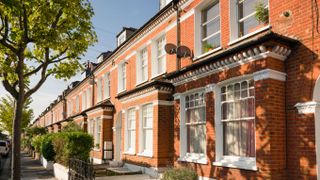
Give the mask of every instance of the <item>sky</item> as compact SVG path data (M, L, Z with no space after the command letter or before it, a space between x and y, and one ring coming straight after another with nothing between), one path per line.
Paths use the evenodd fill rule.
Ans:
M92 20L99 41L93 46L88 49L84 57L82 57L82 61L85 62L89 60L96 62L96 57L102 52L115 49L116 45L116 36L122 29L122 27L130 27L139 28L158 12L159 8L159 0L90 0L94 10L95 14ZM70 83L76 80L81 80L81 75L79 74L68 81L58 80L50 77L41 88L32 96L33 100L31 107L34 111L34 117L37 118L50 104L52 102L57 98ZM0 89L0 96L5 96L7 93L1 84Z

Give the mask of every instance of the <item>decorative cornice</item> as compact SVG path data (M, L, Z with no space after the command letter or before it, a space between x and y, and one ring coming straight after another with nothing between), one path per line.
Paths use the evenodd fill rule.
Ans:
M246 63L262 59L269 57L272 57L277 59L283 61L290 55L291 51L289 48L281 45L277 45L273 47L269 51L265 45L260 45L235 54L221 60L209 63L198 68L194 70L192 70L170 80L174 86L177 86L197 79L226 70L232 68L239 66Z
M205 90L206 93L213 92L214 90L215 84L208 84L210 85L206 85Z
M299 114L308 114L315 113L315 110L320 107L320 102L310 101L311 102L298 103L294 106L297 108Z

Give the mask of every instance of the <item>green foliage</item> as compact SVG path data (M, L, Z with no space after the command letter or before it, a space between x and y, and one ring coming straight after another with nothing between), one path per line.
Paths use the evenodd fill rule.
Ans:
M198 178L198 176L196 172L190 169L186 168L172 168L170 169L169 169L164 172L162 180L183 180L197 180Z
M11 136L12 134L12 127L14 115L14 109L15 105L14 100L12 97L8 96L4 97L3 96L0 100L0 130L6 131L10 133ZM32 100L30 97L29 99L27 99L24 105L22 119L22 123L21 127L24 128L27 126L33 117L33 111L30 107Z
M41 145L41 153L46 160L50 161L54 161L55 156L56 154L54 150L52 141L53 141L55 134L45 134L47 135L43 135L43 139Z
M30 150L35 147L32 144L33 139L36 137L43 135L47 133L47 130L45 128L41 127L33 127L29 128L25 128L24 131L24 136L22 140L22 147Z
M31 145L34 147L35 151L40 153L41 151L41 146L44 136L38 136L34 137L31 141Z
M56 134L53 139L53 143L54 151L56 152L56 156L55 158L56 162L60 163L66 166L68 166L68 160L71 158L75 158L83 160L87 160L89 158L89 154L91 150L93 147L93 140L92 136L84 132L62 132Z
M64 127L63 127L61 131L64 132L83 132L83 129L78 124L73 121L71 121Z
M256 18L259 22L268 23L269 19L269 11L267 7L266 9L266 5L262 2L260 1L256 4L255 8L256 12L255 16Z

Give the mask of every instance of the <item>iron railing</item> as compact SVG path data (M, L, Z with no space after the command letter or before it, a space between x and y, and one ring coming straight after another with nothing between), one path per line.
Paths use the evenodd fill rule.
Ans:
M93 163L88 160L86 161L80 160L75 158L71 158L70 160L69 158L69 180L93 180L95 179L95 175L93 165Z

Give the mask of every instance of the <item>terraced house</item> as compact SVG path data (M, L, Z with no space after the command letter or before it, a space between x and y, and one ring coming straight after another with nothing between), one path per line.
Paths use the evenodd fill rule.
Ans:
M198 174L200 179L316 179L320 177L320 109L319 50L320 50L318 1L285 0L160 0L160 11L139 29L125 28L117 35L117 48L110 52L102 53L96 62L88 63L83 79L70 85L44 112L33 124L43 126L56 133L68 121L75 121L94 137L95 145L91 155L96 163L103 163L107 160L123 161L128 168L141 169L145 172L155 176L169 166L187 166L194 169Z

